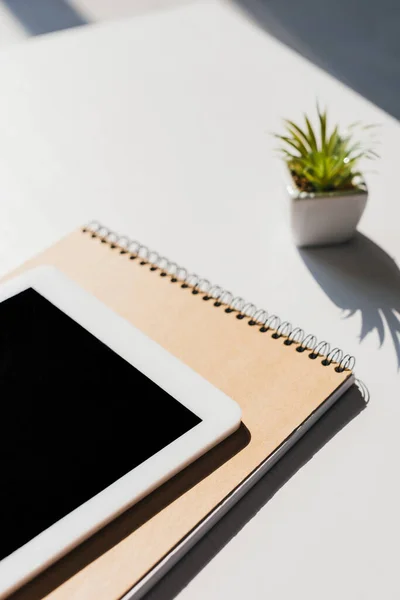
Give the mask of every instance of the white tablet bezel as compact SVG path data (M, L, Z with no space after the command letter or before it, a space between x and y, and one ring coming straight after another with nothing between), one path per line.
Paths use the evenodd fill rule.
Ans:
M202 419L201 423L44 531L0 562L0 598L4 597L121 513L238 428L241 420L241 409L235 402L162 348L101 302L53 267L46 266L31 270L3 284L0 288L0 302L28 288L33 288L112 349ZM136 300L132 295L132 304Z

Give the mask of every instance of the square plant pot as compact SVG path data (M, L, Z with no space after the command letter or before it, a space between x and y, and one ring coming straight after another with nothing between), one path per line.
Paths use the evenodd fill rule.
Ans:
M295 184L289 172L289 178L287 189L290 199L290 214L292 231L295 243L299 247L330 245L342 243L352 238L365 208L368 196L368 190L366 185L363 181L355 188L350 190L314 193L300 191Z

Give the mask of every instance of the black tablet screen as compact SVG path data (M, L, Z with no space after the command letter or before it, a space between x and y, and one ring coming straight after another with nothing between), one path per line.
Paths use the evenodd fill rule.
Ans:
M0 303L0 560L28 541L199 423L199 418L33 289L28 289Z

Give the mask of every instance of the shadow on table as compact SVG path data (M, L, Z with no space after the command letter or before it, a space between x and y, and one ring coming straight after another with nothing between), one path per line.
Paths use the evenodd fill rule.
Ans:
M345 317L350 317L360 311L362 321L360 335L361 342L369 332L376 332L382 345L385 339L385 323L392 339L394 349L397 359L398 366L400 370L400 271L395 261L383 250L366 236L358 232L351 242L335 247L325 247L300 250L300 256L311 273L320 286L335 304L346 312Z
M54 590L65 584L68 580L122 541L154 516L162 511L170 504L219 468L247 446L251 438L250 432L242 422L239 429L208 452L199 458L187 468L181 471L84 542L12 595L9 600L41 600L49 595ZM110 460L118 460L117 456L110 455Z
M355 384L343 396L279 462L235 505L223 519L214 526L211 533L200 541L145 597L146 600L172 600L212 559L280 489L299 469L312 459L314 455L348 423L364 409L369 399L368 391L362 383L359 388Z
M235 0L264 30L364 96L397 118L400 118L400 37L397 33L400 15L400 3L390 0L381 0L377 2L368 2L364 0L337 0L327 3L319 0ZM290 77L290 73L284 73L281 77ZM322 102L330 100L321 98Z
M73 5L66 0L2 0L2 2L19 22L26 32L32 35L38 35L80 26L87 24L87 20L84 17Z

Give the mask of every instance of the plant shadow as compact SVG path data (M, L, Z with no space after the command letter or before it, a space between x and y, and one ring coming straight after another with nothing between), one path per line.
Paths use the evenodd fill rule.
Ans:
M297 472L313 458L318 451L322 448L366 407L369 400L369 393L363 382L356 382L335 404L275 465L212 529L207 535L203 538L144 596L144 600L173 600L190 582L240 531ZM128 592L123 600L129 600L134 597Z
M371 332L377 332L381 347L385 340L386 330L390 333L397 360L398 369L400 369L400 270L394 259L389 256L384 250L363 234L357 232L353 240L343 245L332 247L324 247L299 250L299 254L312 275L320 286L333 302L346 313L344 317L349 318L359 311L362 319L360 335L360 342Z

